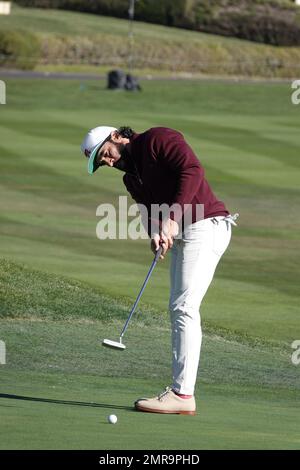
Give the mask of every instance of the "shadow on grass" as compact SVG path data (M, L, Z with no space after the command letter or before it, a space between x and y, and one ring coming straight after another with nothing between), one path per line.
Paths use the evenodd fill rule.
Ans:
M100 403L86 402L73 401L65 400L50 399L46 398L32 397L16 395L0 393L0 398L18 400L30 401L35 402L46 403L66 405L79 406L93 407L97 408L120 409L131 411L135 411L133 407L124 406L111 404ZM1 403L0 406L4 406Z

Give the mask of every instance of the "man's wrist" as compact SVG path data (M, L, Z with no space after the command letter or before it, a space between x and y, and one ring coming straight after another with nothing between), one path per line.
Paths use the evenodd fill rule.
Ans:
M154 240L156 238L160 238L161 236L162 235L158 232L152 232L151 235L151 240Z

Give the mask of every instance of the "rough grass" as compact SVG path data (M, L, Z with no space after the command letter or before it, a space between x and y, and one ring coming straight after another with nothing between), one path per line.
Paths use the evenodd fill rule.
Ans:
M105 324L121 319L126 319L131 306L130 300L120 296L116 298L103 294L100 290L84 284L62 276L58 276L37 270L31 269L27 266L15 263L6 259L0 259L0 318L7 319L15 319L19 318L31 320L51 320L60 321L65 320L69 322L80 320L86 322L100 321ZM160 320L166 325L166 319L151 307L143 305L147 312L144 321L154 316L156 321Z
M75 318L101 320L106 322L111 321L117 314L117 318L125 316L124 306L116 301L94 290L88 285L84 286L77 282L38 271L32 270L20 265L2 259L0 262L0 316L3 318L29 318L58 320L66 319L71 320Z

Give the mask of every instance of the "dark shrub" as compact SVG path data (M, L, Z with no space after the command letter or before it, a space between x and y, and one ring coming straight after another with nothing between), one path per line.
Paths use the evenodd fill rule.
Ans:
M11 67L23 69L33 69L40 59L41 49L38 38L30 32L17 30L19 31L6 31L0 32L0 66Z
M147 22L190 29L229 36L233 36L257 42L285 46L300 45L300 19L299 8L294 5L292 1L284 0L138 0L135 4L135 19ZM14 0L20 5L29 7L50 8L57 8L80 11L123 18L128 18L129 0Z

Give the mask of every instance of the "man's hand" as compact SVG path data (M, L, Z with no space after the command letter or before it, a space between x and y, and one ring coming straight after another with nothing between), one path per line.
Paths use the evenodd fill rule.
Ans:
M157 233L152 235L151 244L151 250L155 255L160 246L162 247L162 251L160 257L160 259L164 259L164 255L166 254L168 248L167 247L167 241L166 237L162 238L160 234Z
M154 255L161 245L162 247L162 251L160 259L164 259L164 257L167 252L173 245L173 239L178 235L179 229L177 222L176 222L171 219L167 219L163 221L160 233L153 234L151 241L151 250L153 251Z
M173 239L178 235L179 229L177 222L171 219L166 219L162 224L161 236L163 237L163 236L167 239L168 249L172 248L173 244Z

